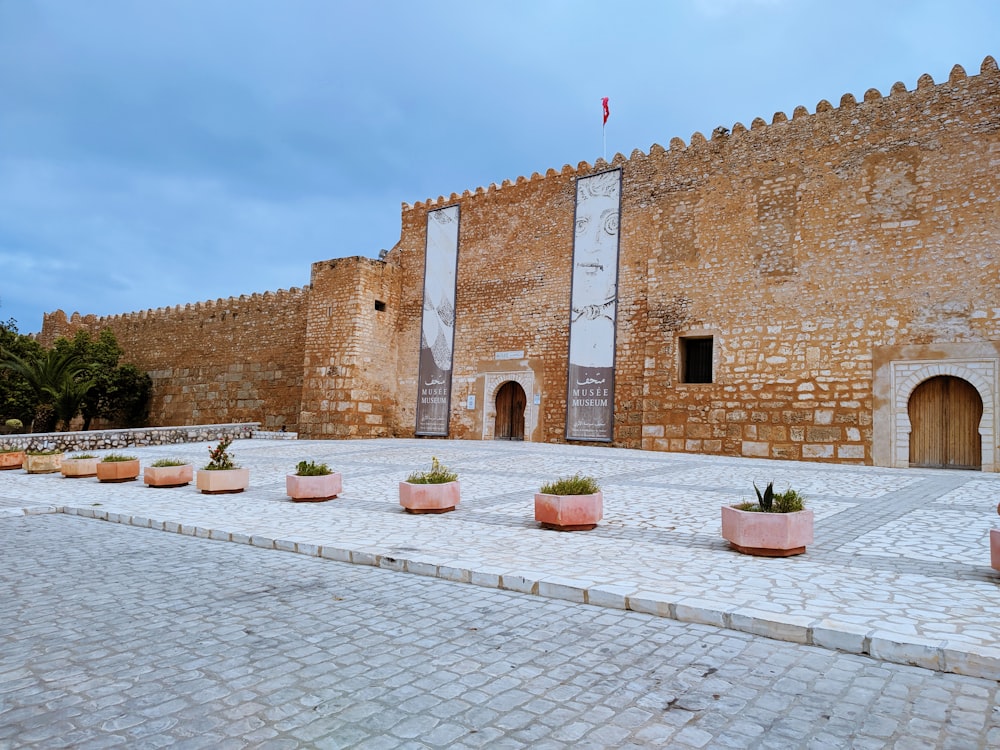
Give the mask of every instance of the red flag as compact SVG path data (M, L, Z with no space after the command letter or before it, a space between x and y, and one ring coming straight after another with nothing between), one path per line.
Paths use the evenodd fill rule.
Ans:
M609 116L609 97L603 97L601 101L603 106L603 123L605 126Z

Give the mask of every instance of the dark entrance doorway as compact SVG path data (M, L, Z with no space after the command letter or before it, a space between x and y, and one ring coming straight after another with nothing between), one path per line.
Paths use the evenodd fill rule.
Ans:
M982 400L976 388L966 381L952 376L937 376L924 381L913 391L908 402L908 413L911 425L910 446L910 466L936 468L981 469L981 437L978 430L983 410Z
M494 435L494 439L503 440L524 440L524 436L526 397L525 392L518 382L508 381L501 386L496 396L495 407L496 413Z

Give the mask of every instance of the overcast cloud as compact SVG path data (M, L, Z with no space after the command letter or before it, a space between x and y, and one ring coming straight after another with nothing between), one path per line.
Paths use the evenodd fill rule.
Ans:
M702 0L643 2L537 1L475 2L336 2L332 0L0 0L0 319L15 318L22 333L40 330L43 312L111 314L305 285L313 261L352 255L375 256L400 238L400 206L602 156L601 96L610 97L607 157L715 129L815 104L874 87L886 94L896 80L912 89L923 72L942 82L956 62L975 75L985 55L1000 57L1000 4L989 0L896 1Z

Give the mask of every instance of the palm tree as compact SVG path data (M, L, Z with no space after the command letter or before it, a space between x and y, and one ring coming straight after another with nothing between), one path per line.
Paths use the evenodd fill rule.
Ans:
M35 394L39 405L49 407L66 428L79 411L84 397L94 381L80 377L90 373L91 368L74 352L51 349L35 357L20 357L8 351L0 351L0 369L6 369L22 377ZM30 430L34 431L34 419Z

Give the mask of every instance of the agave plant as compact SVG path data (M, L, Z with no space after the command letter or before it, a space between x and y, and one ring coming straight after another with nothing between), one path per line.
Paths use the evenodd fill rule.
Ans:
M755 483L753 484L758 500L756 509L751 503L747 503L748 507L741 508L745 510L751 509L766 513L790 513L803 510L805 498L795 490L790 488L781 493L775 493L773 489L773 480L767 486L762 493Z

